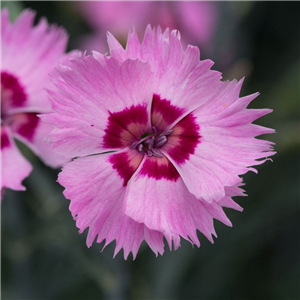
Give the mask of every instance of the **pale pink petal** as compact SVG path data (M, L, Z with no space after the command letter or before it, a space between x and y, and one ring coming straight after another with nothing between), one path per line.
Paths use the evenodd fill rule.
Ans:
M257 95L238 98L241 86L241 82L234 81L225 83L218 93L210 101L193 112L200 127L199 133L201 137L200 142L195 149L194 153L189 155L189 159L185 160L184 164L167 149L165 154L172 162L182 177L190 192L194 194L198 199L202 198L209 202L215 200L217 201L225 197L225 186L232 186L238 183L240 179L238 175L244 174L250 170L257 171L250 166L262 164L268 157L276 153L272 150L272 143L264 140L254 139L256 135L273 132L273 130L267 128L265 129L256 125L251 124L252 121L270 112L270 110L250 110L245 108L253 98Z
M59 57L59 58L55 63L55 64L48 74L50 78L57 79L60 77L60 74L57 69L58 65L71 66L72 64L71 62L72 58L76 58L81 56L81 52L80 52L77 50L72 50L71 52L65 53ZM53 88L52 82L51 85L47 82L43 89L45 89L49 87Z
M127 55L125 50L121 44L114 36L114 35L109 32L107 32L107 41L109 48L110 55L116 59L121 60L119 61L124 61L130 57ZM139 56L135 56L136 58L140 58ZM134 57L133 55L132 57ZM139 43L138 44L139 46Z
M34 113L21 113L10 116L10 124L13 136L28 146L35 154L41 158L44 163L52 167L56 168L61 166L72 159L64 156L59 155L53 151L53 145L45 142L45 136L49 134L53 130L53 126L41 121L39 117Z
M235 202L228 196L225 196L225 197L218 201L218 203L220 206L229 208L234 209L238 211L243 211L243 208Z
M181 44L179 31L173 30L170 34L168 29L163 33L160 28L154 29L148 26L142 43L140 43L135 30L129 33L127 44L125 50L111 34L108 35L108 41L111 56L123 61L129 58L137 58L149 62L150 66L155 78L153 92L164 99L170 100L172 104L183 108L187 113L204 104L215 94L221 84L220 80L221 76L219 72L210 70L213 64L211 60L200 61L200 53L197 47L190 46L184 51Z
M90 247L95 239L100 243L105 239L105 246L115 240L116 240L115 256L122 247L124 250L125 259L131 251L135 258L141 243L145 239L156 255L163 252L163 241L161 233L149 229L143 224L138 223L123 214L123 205L125 190L123 183L110 161L111 157L108 153L84 158L79 158L67 164L63 167L63 171L59 174L58 182L66 188L64 192L65 197L71 200L70 209L81 234L88 226L89 230L87 240L87 246ZM101 190L98 189L101 185Z
M102 145L109 118L112 113L122 111L138 104L148 107L153 94L152 95L151 73L148 64L135 60L128 60L122 63L112 58L107 60L99 54L97 58L90 56L80 57L72 60L72 69L61 65L60 72L62 79L55 81L57 87L59 92L49 91L49 94L55 114L42 116L42 119L58 127L47 137L47 140L54 143L54 148L59 153L70 156L82 156L109 150Z
M52 71L57 62L61 59L66 48L68 37L64 30L54 25L49 26L45 19L41 19L37 26L33 27L35 13L29 10L24 10L13 24L8 23L6 11L0 13L4 15L1 40L2 44L2 70L6 71L15 76L19 79L21 85L25 87L25 91L27 95L27 100L24 104L24 110L34 112L50 112L51 108L45 92L43 89L52 86L47 74Z
M227 187L225 187L226 196L217 202L217 203L223 207L225 207L237 210L238 211L243 211L243 208L234 201L233 201L231 197L238 196L248 196L244 193L245 191L239 187L243 185L242 180L237 184L238 185Z
M4 188L8 188L21 191L27 189L22 185L22 181L31 173L32 167L28 161L26 160L18 149L15 143L12 138L9 128L1 126L1 190Z
M224 213L221 206L215 202L208 205L206 203L196 199L194 195L190 193L174 168L166 159L149 158L145 157L143 162L138 170L128 184L125 197L125 214L134 220L140 223L144 223L148 228L162 232L166 238L171 249L173 241L175 250L180 246L180 236L194 244L200 246L196 231L198 229L212 242L211 234L215 234L213 226L213 217L230 226L232 225Z

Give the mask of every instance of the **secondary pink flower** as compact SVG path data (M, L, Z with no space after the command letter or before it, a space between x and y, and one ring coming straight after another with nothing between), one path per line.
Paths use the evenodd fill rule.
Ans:
M52 126L43 122L37 117L37 113L44 113L51 112L51 107L44 87L50 87L49 73L53 72L58 60L64 62L69 56L64 54L68 38L66 33L63 29L48 25L46 20L42 19L37 26L33 27L35 13L26 9L12 25L9 20L9 12L5 8L1 12L1 147L2 171L1 190L6 187L16 190L26 190L21 181L28 176L32 169L30 163L25 159L17 148L13 138L20 140L30 148L48 165L56 168L66 162L66 158L54 153L51 146L43 141L44 136L53 130Z
M60 67L60 78L55 83L59 91L48 91L55 113L47 115L44 119L58 127L47 137L57 151L78 158L64 166L57 181L65 187L64 195L71 200L70 209L81 234L89 226L87 245L91 246L94 240L100 243L105 239L105 246L116 239L115 255L123 247L125 259L131 251L135 258L142 240L146 241L156 255L164 251L163 236L171 248L178 249L181 237L200 247L196 231L201 231L212 243L214 234L213 217L231 227L231 223L221 208L228 207L238 210L243 210L230 197L242 195L240 175L255 169L248 167L263 163L267 157L274 154L270 142L253 138L258 135L274 132L273 130L250 123L256 119L272 111L268 109L246 109L247 105L259 94L238 98L243 81L220 82L221 74L210 69L214 62L209 60L199 61L199 48L190 46L183 52L178 32L147 28L141 44L135 31L130 33L125 51L112 35L108 35L110 57L96 52L72 60L72 67Z
M203 48L209 49L216 28L218 17L218 8L216 3L207 1L144 1L138 2L134 1L130 2L126 1L81 1L75 4L75 5L86 18L86 20L96 31L94 35L84 38L82 45L84 49L96 50L102 52L106 52L107 48L104 39L107 29L120 39L125 41L127 36L128 30L134 25L139 34L142 34L149 23L154 26L159 25L164 29L167 28L180 30L184 38L184 43L187 42L199 45Z

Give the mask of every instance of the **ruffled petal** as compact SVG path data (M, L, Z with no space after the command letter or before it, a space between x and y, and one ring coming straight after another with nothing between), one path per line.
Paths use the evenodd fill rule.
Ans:
M68 37L65 30L54 25L49 25L45 19L41 19L39 23L34 27L33 22L36 14L30 10L24 10L17 20L12 24L8 22L8 12L5 10L0 13L4 16L1 24L3 24L2 33L2 70L6 71L11 74L17 77L21 85L25 87L25 91L27 95L27 100L24 104L25 111L38 112L50 112L51 108L45 92L43 89L51 86L48 75L57 63L61 59L66 48Z
M221 206L216 201L208 205L204 202L197 200L194 195L190 193L174 168L167 160L162 158L158 159L145 157L139 169L128 183L125 199L125 214L132 219L139 223L144 223L148 228L162 232L168 241L171 250L173 241L175 250L180 246L180 236L194 244L200 246L196 231L197 229L203 233L210 241L213 241L211 235L215 233L213 225L213 217L230 226L232 225L224 213Z
M273 130L255 125L251 124L252 121L270 112L270 110L250 110L245 107L254 99L257 94L241 98L238 98L242 81L238 83L234 81L225 83L219 93L204 106L194 111L193 114L196 118L196 123L199 124L201 137L194 153L189 155L189 158L182 163L172 152L166 151L165 155L170 159L183 179L189 190L192 193L198 198L203 198L208 202L217 201L225 197L225 186L232 186L239 182L239 176L251 170L257 172L251 166L262 164L268 157L276 153L272 150L272 143L267 141L256 139L254 137L261 134L272 133Z
M151 69L155 76L154 93L158 94L162 99L166 99L172 102L172 104L184 108L185 112L187 113L207 102L213 96L220 85L221 73L210 70L213 64L211 60L200 61L200 55L198 47L189 46L183 51L180 39L180 35L178 31L174 30L170 33L168 29L163 33L160 28L153 29L148 25L142 43L140 43L135 30L129 33L126 49L124 50L117 40L110 34L108 36L108 43L110 47L111 56L123 61L129 58L137 58L149 62Z
M44 163L54 168L60 167L71 159L57 154L53 151L53 145L49 144L44 141L45 136L49 134L53 130L53 126L49 124L42 122L38 116L34 113L21 113L10 116L11 128L14 137L21 141L29 147L35 154L41 158Z
M103 139L107 132L110 122L110 117L115 114L138 106L143 106L148 112L152 97L152 86L151 82L152 74L148 64L135 60L128 60L123 63L105 57L98 54L98 57L88 56L77 58L72 60L72 69L61 65L60 74L62 79L55 81L57 87L60 92L49 91L49 94L55 114L46 115L41 117L44 121L51 123L57 127L48 137L48 141L54 143L54 148L59 153L73 157L78 156L82 156L122 148L115 145L104 143ZM145 117L144 121L149 123L148 113ZM127 126L130 120L127 115Z
M112 157L108 154L105 154L83 158L79 158L67 164L63 167L63 171L59 174L58 182L65 187L64 194L66 198L71 200L70 207L71 212L81 233L88 227L87 246L90 247L95 239L99 244L105 239L105 246L115 240L116 240L115 256L123 247L125 260L131 251L135 259L141 242L145 239L156 255L163 252L164 245L161 232L151 230L144 225L136 222L124 214L123 205L125 190L123 183L123 179L115 169L111 161Z
M32 167L28 161L26 160L18 149L15 143L12 138L9 128L1 126L1 167L2 171L1 178L2 176L1 183L1 190L4 188L9 188L15 190L22 191L27 189L22 185L22 181L29 175L32 170Z

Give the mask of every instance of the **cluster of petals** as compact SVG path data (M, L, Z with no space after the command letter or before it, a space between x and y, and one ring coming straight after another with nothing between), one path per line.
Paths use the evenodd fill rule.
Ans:
M149 23L155 26L159 26L164 29L167 28L179 30L184 38L183 43L188 42L199 46L203 49L209 49L212 44L212 40L217 26L217 22L219 13L217 4L212 1L137 1L130 2L125 1L80 1L75 4L79 12L83 15L90 26L94 29L94 33L81 39L83 49L94 50L101 52L107 52L107 47L105 40L105 35L107 30L111 31L120 41L126 41L128 30L133 24L138 31L138 34L142 34L146 27Z
M25 10L14 23L10 23L8 10L4 8L1 12L1 150L2 170L1 191L4 192L4 187L16 190L26 190L21 181L31 173L32 166L22 155L15 143L14 138L25 144L48 165L54 167L60 166L68 160L66 158L53 152L52 147L44 141L44 136L52 131L52 126L40 121L37 113L48 113L52 111L45 88L50 87L49 73L55 74L55 67L58 61L64 62L68 61L70 55L64 54L66 48L68 37L64 30L55 26L49 26L45 19L41 19L37 25L33 26L35 13L29 10Z
M95 240L100 243L105 240L104 247L116 239L115 256L123 247L125 259L131 251L135 259L141 243L144 239L156 255L164 253L164 237L171 249L179 248L181 237L198 246L200 242L197 234L198 230L212 242L215 234L213 219L218 220L231 227L231 223L224 212L222 207L243 210L231 197L244 195L240 176L251 170L256 171L253 166L261 164L274 153L270 142L254 138L262 134L270 133L274 131L251 123L256 119L272 111L268 109L246 109L248 105L259 93L239 98L242 81L221 82L221 73L211 70L213 62L209 60L200 61L199 48L190 46L183 50L178 31L161 31L160 27L152 29L149 25L141 43L134 29L130 31L125 50L112 35L108 34L110 56L94 52L90 55L84 54L70 60L70 66L59 66L60 77L54 81L57 90L48 91L54 112L42 118L56 127L47 138L57 152L76 158L65 165L57 181L65 187L64 196L70 200L70 210L81 233L88 227L87 246L91 246Z

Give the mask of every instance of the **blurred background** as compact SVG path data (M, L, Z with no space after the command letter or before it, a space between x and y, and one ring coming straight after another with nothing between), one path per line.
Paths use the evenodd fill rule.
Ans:
M258 167L259 174L249 173L244 176L245 187L248 197L234 199L245 209L243 213L225 209L234 226L229 228L215 220L215 226L218 237L213 245L200 234L201 248L193 248L184 239L180 249L171 253L167 247L164 255L157 258L144 242L134 262L131 256L124 262L122 251L112 260L114 243L110 245L101 253L102 245L95 244L89 249L85 246L86 231L80 236L68 209L69 201L62 196L62 188L56 181L59 170L53 170L47 167L24 146L20 145L24 154L33 164L34 170L24 182L27 192L6 191L1 207L2 244L1 259L2 283L2 299L177 299L238 300L275 299L289 300L300 299L299 285L300 281L300 205L299 123L300 35L299 2L170 2L72 2L38 1L10 2L2 1L1 5L9 7L13 21L24 8L31 8L37 12L37 20L44 15L52 23L56 23L66 28L70 36L69 49L94 50L106 53L106 30L110 31L125 45L128 28L134 24L141 38L147 23L180 29L184 45L190 44L200 46L201 59L211 58L216 64L212 68L222 72L224 80L246 76L241 96L259 91L261 95L250 106L257 108L273 108L274 112L257 121L261 125L277 129L277 134L264 137L276 143L275 149L278 153L273 157L273 163L269 161Z

